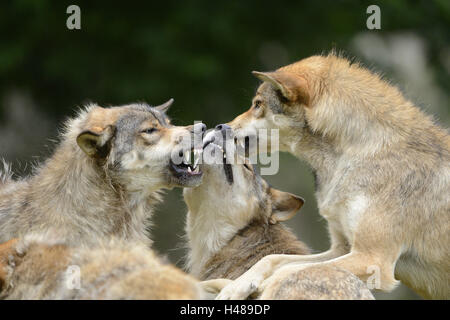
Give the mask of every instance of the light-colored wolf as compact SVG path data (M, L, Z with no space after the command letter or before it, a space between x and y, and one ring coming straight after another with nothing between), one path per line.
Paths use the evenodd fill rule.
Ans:
M426 298L450 298L450 135L403 96L400 91L379 76L360 66L334 54L326 56L313 56L271 72L253 72L263 82L258 89L250 109L229 123L238 140L258 136L262 143L271 146L270 136L258 135L258 129L279 129L279 150L289 152L306 161L314 169L317 186L316 195L320 214L327 220L332 247L324 253L309 255L273 255L265 257L246 273L222 291L218 298L245 298L263 284L265 280L276 273L281 274L303 268L307 265L334 266L345 269L365 280L374 275L380 279L379 288L388 292L397 286L398 279Z
M148 233L149 221L152 211L152 205L159 200L159 190L176 186L197 186L201 181L202 174L198 169L185 164L181 161L185 154L190 152L189 147L194 126L184 127L173 126L165 113L172 102L171 100L161 106L151 107L145 104L134 104L118 107L105 108L95 105L91 105L81 110L77 116L66 123L62 140L53 155L29 178L13 181L9 172L4 172L0 181L0 243L32 233L47 235L51 238L63 239L69 245L93 244L106 237L115 237L150 244Z
M281 191L272 187L259 175L248 161L232 164L225 161L232 158L230 148L225 151L214 143L207 144L210 134L205 137L205 152L210 148L223 157L216 163L205 163L201 165L204 175L202 184L196 188L184 188L184 198L188 208L186 232L189 245L188 268L192 274L202 280L207 280L219 278L236 279L262 258L271 254L292 254L303 255L311 253L308 247L297 239L293 233L280 223L294 216L303 204L303 199L290 193ZM331 267L312 268L288 274L279 281L269 284L263 292L258 292L257 298L264 299L373 299L372 295L363 282L346 270ZM221 288L227 281L218 281L216 288ZM214 280L205 282L210 288L214 288Z
M140 242L121 239L99 240L95 245L87 246L70 246L57 239L32 235L28 235L19 240L11 240L0 245L0 299L47 299L105 300L118 299L200 299L204 297L202 289L198 281L171 265L163 263L150 249Z

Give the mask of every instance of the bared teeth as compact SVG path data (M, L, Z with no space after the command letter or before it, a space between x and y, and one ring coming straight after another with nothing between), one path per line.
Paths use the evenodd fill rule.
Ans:
M194 150L194 161L193 168L196 169L200 160L202 152L202 149L199 150L195 149Z
M189 165L188 170L189 171L187 172L192 173L191 167Z
M190 160L190 154L189 152L185 152L183 158L183 163L185 164L189 164Z
M192 172L195 173L199 173L199 167L196 167L194 171Z
M198 166L198 162L199 164L200 159L198 156L195 160L194 165L193 163L193 168L197 168Z

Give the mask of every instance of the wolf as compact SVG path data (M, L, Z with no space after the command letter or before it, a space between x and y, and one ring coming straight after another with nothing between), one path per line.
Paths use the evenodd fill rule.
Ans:
M43 237L35 234L30 234L20 239L14 239L0 245L0 299L20 300L116 300L120 299L147 300L200 299L204 298L204 291L197 280L171 265L163 262L144 243L117 238L103 239L90 246L80 245L72 246L56 238Z
M96 245L69 245L59 239L46 236L27 235L22 239L9 241L0 245L0 299L202 299L214 297L218 290L231 280L215 280L199 283L197 279L203 280L219 278L235 279L264 256L273 253L306 254L310 252L306 245L296 239L290 231L279 223L293 217L303 204L303 198L271 188L257 173L251 164L247 162L242 165L228 165L222 160L222 164L202 164L203 184L193 189L185 188L184 195L189 208L187 228L190 251L189 268L194 278L169 265L163 264L147 246L124 239L100 240ZM289 274L279 281L269 285L257 298L263 299L374 299L370 292L360 280L345 270L325 267ZM211 144L221 156L225 155L217 145Z
M230 127L238 143L257 137L262 144L273 145L270 136L257 135L260 128L279 130L279 150L289 152L308 163L313 170L316 181L316 196L320 215L327 219L332 248L323 253L310 255L272 255L264 257L247 272L221 292L218 299L245 298L263 284L265 280L276 273L300 270L306 266L335 266L349 271L365 281L375 275L379 280L378 289L392 291L400 280L425 298L449 299L450 295L450 253L450 135L410 101L395 87L375 73L339 55L333 54L309 57L272 72L253 72L262 82L257 91L250 109L222 127Z
M62 239L69 245L77 244L84 245L95 244L99 239L114 237L151 244L148 232L153 205L160 201L160 190L166 188L195 186L201 183L202 174L198 167L194 168L185 161L186 157L191 151L191 139L197 125L199 132L206 130L204 124L182 127L172 125L166 113L173 101L172 99L165 104L154 107L142 103L106 108L93 104L87 106L80 111L76 117L67 121L60 142L53 155L38 168L32 176L14 181L9 170L5 171L0 180L0 242L34 233Z
M184 188L183 195L188 208L186 227L186 233L189 248L187 268L192 275L208 284L210 289L219 289L230 281L216 281L212 279L236 279L262 258L271 254L288 254L303 255L311 253L309 248L281 223L293 217L303 205L304 201L301 197L272 188L259 174L254 166L247 160L230 162L233 156L229 148L223 148L215 142L210 142L211 133L214 138L215 131L210 131L205 138L205 152L210 149L219 155L219 161L209 163L205 161L201 164L203 175L202 185L192 188ZM320 269L313 268L286 275L283 279L267 286L265 290L257 293L256 298L264 299L373 299L372 295L363 282L347 271L338 268L324 267Z

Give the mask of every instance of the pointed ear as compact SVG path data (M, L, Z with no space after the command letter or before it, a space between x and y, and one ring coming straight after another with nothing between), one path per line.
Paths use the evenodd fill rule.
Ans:
M310 94L307 80L303 77L293 73L279 70L274 72L260 72L254 71L251 73L264 82L268 82L277 89L288 102L296 102L304 104L308 106L310 105Z
M166 113L172 104L173 104L174 100L172 97L171 99L164 103L164 104L154 107L154 108L163 113Z
M89 156L93 158L97 158L102 159L106 158L110 151L111 145L111 141L114 135L115 129L112 125L108 125L105 129L93 128L89 130L84 131L78 135L77 139L77 143L80 148Z
M290 193L281 191L271 188L272 206L272 213L269 219L270 223L275 224L278 222L286 221L293 217L297 212L304 204L304 200L300 197Z

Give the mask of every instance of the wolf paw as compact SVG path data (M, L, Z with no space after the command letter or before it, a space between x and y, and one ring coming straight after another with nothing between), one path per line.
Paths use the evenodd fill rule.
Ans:
M261 283L261 279L255 279L251 280L245 279L237 279L223 288L219 294L216 298L216 300L242 300L246 299L255 292L257 291Z

